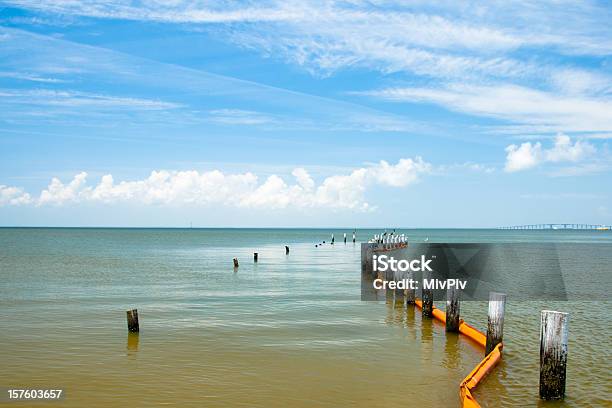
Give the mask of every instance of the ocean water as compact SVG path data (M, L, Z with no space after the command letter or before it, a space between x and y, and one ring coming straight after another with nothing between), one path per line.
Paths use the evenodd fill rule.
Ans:
M64 398L48 406L84 407L123 406L143 407L169 405L201 407L355 407L459 406L458 384L484 356L482 350L461 336L446 334L441 323L421 319L419 310L398 308L387 302L360 302L360 247L351 243L351 230L283 229L34 229L2 228L0 236L0 388L64 388ZM610 301L576 300L561 302L507 300L503 361L474 393L484 407L511 406L612 406ZM560 403L538 401L539 315L543 308L570 312L570 335L566 399ZM432 242L525 242L612 243L612 232L576 231L446 230L397 230L416 243L428 238ZM486 327L486 302L463 302L462 318L481 329ZM125 310L138 307L141 331L139 335L127 334ZM357 230L358 241L366 240L379 230ZM314 247L335 232L336 244ZM235 271L231 260L237 256L241 266ZM259 252L259 263L253 264L253 252ZM345 231L350 241L345 245L341 238ZM290 255L285 255L284 245L290 245Z

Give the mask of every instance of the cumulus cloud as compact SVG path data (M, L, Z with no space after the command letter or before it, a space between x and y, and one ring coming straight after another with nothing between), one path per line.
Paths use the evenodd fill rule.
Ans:
M0 206L5 205L17 205L28 204L32 202L32 198L28 193L24 192L21 188L3 185L0 185Z
M555 143L552 149L545 152L547 161L556 162L568 161L572 162L576 162L595 153L595 147L589 143L579 140L572 144L570 137L566 135L560 134L555 138Z
M363 211L371 208L365 197L366 190L373 185L404 187L417 181L421 175L430 172L432 166L419 157L400 159L395 165L384 161L354 170L348 174L330 175L317 184L305 168L295 168L292 173L293 178L290 182L277 175L271 175L262 181L253 173L226 174L218 170L204 172L192 171L153 171L146 179L116 182L111 174L104 175L97 184L87 184L87 173L81 172L66 184L54 177L47 188L42 191L37 199L32 199L20 189L2 191L2 203L13 204L60 205L71 203L96 202L107 204L125 202L153 205L207 205L216 204L244 208L276 209L289 208L342 208Z
M541 143L538 142L534 144L530 142L526 142L518 146L513 144L506 147L505 151L507 152L505 170L508 172L513 172L528 169L536 166L541 160Z
M587 142L578 140L573 143L568 135L558 134L555 139L554 144L550 149L543 149L541 142L527 142L523 143L519 146L514 144L507 146L505 150L507 154L506 158L505 171L510 172L514 172L529 169L545 162L578 162L594 154L596 150L594 146Z
M37 202L39 205L48 204L60 204L67 201L76 201L80 195L84 193L82 189L86 181L87 173L83 172L77 174L69 184L65 185L57 178L53 178L47 189L42 191Z

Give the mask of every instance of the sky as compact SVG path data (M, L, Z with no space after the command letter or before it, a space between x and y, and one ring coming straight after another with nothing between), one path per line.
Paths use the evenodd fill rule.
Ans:
M116 1L0 1L0 226L259 227L486 227L542 223L612 224L612 4L604 2L576 1L457 2L393 1Z

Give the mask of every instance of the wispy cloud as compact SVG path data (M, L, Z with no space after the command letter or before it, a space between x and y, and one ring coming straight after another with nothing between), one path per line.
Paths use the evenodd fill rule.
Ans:
M237 109L226 109L219 109L211 110L208 112L212 121L217 123L235 125L256 125L269 124L275 122L274 118L263 113L254 111Z
M575 193L571 192L559 193L543 193L539 192L537 193L530 193L522 194L519 196L521 199L532 200L554 200L569 199L576 200L574 199L588 200L599 199L603 197L599 194L587 193Z
M27 81L43 83L60 83L69 82L68 80L49 77L43 77L35 74L31 74L26 72L0 72L0 78L9 78Z
M136 110L143 114L147 112L172 111L172 115L163 118L164 124L199 125L205 124L248 126L282 129L328 130L361 132L380 131L402 132L425 128L419 121L353 103L303 93L190 68L140 58L103 48L89 46L21 30L0 27L0 33L6 32L10 39L0 50L0 72L26 72L32 77L74 80L67 86L61 83L51 89L43 89L34 82L31 89L8 89L1 92L0 101L12 106L3 109L6 117L13 124L17 117L22 123L28 115L52 115L53 111L22 112L25 105L39 104L43 107L64 108L57 114L62 115L70 108L81 116L95 115L98 123L100 113L111 115L111 107L118 117L114 123L119 123L124 119L126 111ZM112 83L104 88L104 92L91 92L93 86ZM139 118L150 123L162 119L157 115ZM165 99L154 99L149 95L161 95ZM14 108L19 110L19 115L9 113Z
M483 173L490 174L495 172L495 167L485 164L468 161L468 162L448 164L449 165L442 165L437 167L437 171L441 173L453 173L455 174L459 171L467 171L477 173Z
M299 10L293 10L280 4L258 4L254 2L239 2L235 4L221 3L216 6L210 2L190 2L184 1L162 2L139 2L93 1L87 0L78 2L61 0L53 0L43 3L25 0L8 1L13 5L31 9L63 14L101 18L135 20L143 20L174 23L223 23L269 21L283 21L303 18L303 16Z
M591 97L576 95L564 95L513 85L477 86L454 83L442 88L405 87L401 88L391 88L362 92L361 94L393 101L416 103L424 102L437 104L454 111L475 115L502 119L514 123L531 126L537 126L539 130L572 132L585 131L597 131L604 132L612 130L612 97Z
M609 9L590 2L564 1L539 1L472 3L443 2L436 4L390 1L382 3L329 1L199 2L175 1L170 3L150 2L120 2L100 0L76 2L62 0L41 2L22 0L7 3L43 12L100 18L151 21L199 26L216 25L231 25L231 30L223 34L237 43L271 54L283 56L291 61L324 73L351 66L364 66L386 72L407 70L422 75L453 77L475 74L511 76L524 75L526 71L538 71L537 65L512 55L519 48L535 49L540 48L567 54L608 55L612 52L612 43L608 21L611 17Z
M57 178L53 178L47 188L41 191L38 197L34 199L20 188L0 186L0 204L11 205L35 204L39 206L73 204L92 202L108 204L130 202L148 205L192 205L205 206L215 204L258 209L303 208L341 208L364 212L373 208L365 199L365 193L371 186L378 185L400 188L417 182L421 176L431 171L431 166L420 157L400 159L395 165L384 161L365 167L355 169L346 174L327 175L318 185L305 168L296 168L292 171L293 183L289 183L281 176L272 173L261 182L256 174L250 172L234 174L227 174L217 170L205 172L192 171L153 171L146 179L116 182L111 174L103 176L97 185L88 185L86 172L79 173L67 184Z
M125 108L143 110L160 110L180 108L181 104L150 99L112 96L107 95L64 90L60 91L41 89L22 90L6 89L0 89L0 101L7 103L12 103L55 106L72 107L119 108Z
M575 177L592 175L607 172L612 169L612 161L602 158L591 161L593 162L580 163L572 166L566 166L554 169L547 172L548 176L553 177Z

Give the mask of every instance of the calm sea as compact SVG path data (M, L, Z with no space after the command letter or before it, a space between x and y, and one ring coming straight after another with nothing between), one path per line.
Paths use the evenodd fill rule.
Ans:
M459 406L458 384L484 356L482 350L465 339L445 332L443 326L432 320L421 320L419 311L395 309L392 304L360 301L360 247L351 243L351 230L281 229L31 229L2 228L0 238L0 388L64 388L65 398L48 406L84 407L177 405L187 407L354 407ZM504 360L475 392L483 406L611 406L611 301L521 302L509 300L506 308ZM543 309L566 311L571 315L567 389L564 403L538 403L539 311ZM612 243L612 232L558 231L440 230L397 230L415 242L516 242ZM463 302L463 319L484 330L486 324L486 302ZM141 335L127 334L125 309L139 308ZM365 241L380 230L357 230L357 241ZM333 231L337 244L314 246L329 239ZM238 257L241 266L235 271L231 260ZM259 252L259 263L253 264L253 252ZM349 243L342 243L342 233L347 232ZM284 245L290 245L290 255L285 255Z

